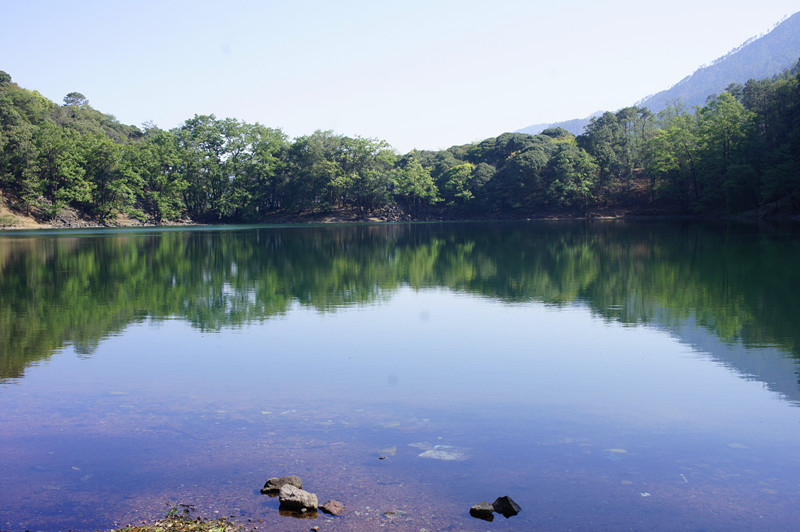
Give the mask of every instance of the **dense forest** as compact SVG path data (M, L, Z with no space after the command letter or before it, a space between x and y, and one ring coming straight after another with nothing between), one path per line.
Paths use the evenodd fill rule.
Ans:
M0 193L11 210L47 222L68 208L100 223L113 222L120 214L154 224L177 220L235 223L260 222L276 215L346 211L357 215L399 219L482 218L519 218L556 215L587 216L602 214L797 214L800 210L800 67L769 78L730 85L724 93L709 96L704 106L686 110L679 101L655 115L646 108L630 107L598 116L576 137L562 129L549 129L538 135L513 133L441 151L414 151L400 156L383 140L341 136L325 130L291 140L278 129L210 115L196 115L169 132L148 124L141 127L120 124L114 117L92 108L84 95L72 91L59 106L38 93L19 87L7 73L0 71ZM13 217L5 216L0 225L12 225Z

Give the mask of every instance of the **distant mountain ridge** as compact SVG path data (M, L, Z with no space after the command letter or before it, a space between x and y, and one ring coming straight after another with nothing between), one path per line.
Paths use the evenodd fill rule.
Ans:
M560 127L575 135L581 134L592 118L603 115L603 111L596 111L587 117L574 119L561 122L533 124L517 131L518 133L538 134L547 129Z
M679 100L688 108L698 105L703 105L709 95L721 93L730 83L744 83L750 79L761 79L770 77L794 66L800 58L800 11L779 23L770 31L762 36L751 39L710 64L700 68L668 89L644 98L634 104L640 107L646 107L655 113L663 109L671 103ZM596 112L588 117L554 123L530 125L517 131L522 133L537 134L545 129L553 127L561 127L576 135L581 134L593 116L599 116L603 112Z

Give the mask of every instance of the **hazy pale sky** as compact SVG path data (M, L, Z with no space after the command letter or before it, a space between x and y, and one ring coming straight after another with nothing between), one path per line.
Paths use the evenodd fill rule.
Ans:
M584 117L597 110L616 110L669 86L800 9L798 0L672 0L665 2L574 0L420 1L276 1L220 0L54 1L6 1L0 44L0 67L20 85L60 103L69 91L83 92L93 107L131 125L151 121L168 130L197 114L216 114L283 129L291 138L330 128L340 134L385 139L402 154L413 148L440 149L490 137L537 123Z

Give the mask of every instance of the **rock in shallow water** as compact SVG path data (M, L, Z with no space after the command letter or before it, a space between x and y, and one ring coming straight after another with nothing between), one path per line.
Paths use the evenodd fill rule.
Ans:
M302 481L299 476L293 475L277 478L274 477L267 480L264 486L261 490L261 494L277 494L283 485L291 485L296 487L302 489Z
M316 495L308 492L290 484L284 484L280 489L279 494L280 508L288 510L316 510L318 506L318 500Z
M493 512L494 512L494 508L492 504L488 502L481 502L471 507L469 512L471 516L477 518L482 519L488 521L493 521L494 517Z
M496 499L492 505L495 512L502 514L506 518L516 515L521 511L521 507L508 496L504 496Z
M345 505L339 501L335 500L330 500L323 505L318 508L326 513L337 516L344 512L345 508Z

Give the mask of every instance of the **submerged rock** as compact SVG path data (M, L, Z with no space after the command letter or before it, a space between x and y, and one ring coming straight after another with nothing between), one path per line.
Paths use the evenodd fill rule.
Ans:
M395 509L396 510L387 511L383 514L385 518L391 522L400 522L408 519L408 512L403 510Z
M316 510L318 506L318 500L315 494L308 492L290 484L284 484L279 491L280 509L301 511L304 510Z
M464 449L449 445L438 444L437 446L426 442L416 443L409 445L424 451L417 456L421 458L449 461L459 461L466 460L468 457Z
M278 478L273 477L267 480L264 486L261 490L262 495L263 494L277 495L283 485L291 485L296 487L302 489L302 481L299 476L292 475Z
M471 516L477 518L482 519L488 521L493 521L494 517L493 513L494 509L493 504L486 502L481 502L471 507L469 512Z
M345 506L342 502L335 500L330 500L318 508L326 513L337 516L344 512Z
M492 505L495 512L499 513L507 518L516 515L521 511L521 507L508 496L504 496L496 499Z

